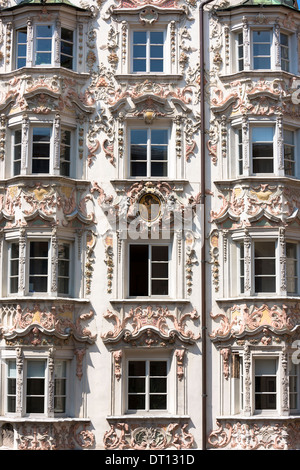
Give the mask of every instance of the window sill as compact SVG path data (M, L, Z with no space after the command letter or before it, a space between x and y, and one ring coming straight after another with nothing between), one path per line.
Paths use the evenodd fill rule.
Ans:
M116 74L115 77L118 80L132 80L136 81L137 79L148 80L149 82L149 78L150 76L151 80L156 80L161 81L162 77L165 80L178 80L178 81L183 79L183 75L181 74L173 74L161 72L149 72L147 73L136 73L120 74Z
M157 419L169 419L167 420L174 419L178 420L182 419L185 420L190 419L190 415L176 415L168 412L155 414L156 413L151 413L143 412L145 413L126 414L122 415L108 416L105 418L109 421L116 421L123 420L130 421L128 420Z
M48 423L69 422L84 422L88 423L92 420L90 418L86 418L56 417L52 417L40 416L36 417L30 416L23 417L5 416L0 416L0 422L6 422L10 423L15 422L15 423L36 422Z
M52 296L42 295L38 293L34 293L31 295L20 295L20 296L16 294L5 297L0 297L0 302L15 302L30 301L38 299L40 301L62 302L66 302L73 303L71 302L82 303L89 303L90 301L91 300L86 298L68 297Z
M280 415L279 413L275 413L269 414L265 413L263 414L254 414L250 416L246 416L241 414L231 415L217 416L216 419L218 421L230 420L247 421L258 421L260 420L265 421L266 419L271 420L280 420L284 421L291 420L299 420L300 418L300 414L286 415Z
M182 299L166 298L160 297L158 298L149 297L145 298L140 298L118 299L111 299L110 302L112 304L139 304L143 303L143 304L147 303L147 304L151 303L155 304L160 303L158 304L169 303L182 304L186 304L190 303L190 299Z
M218 302L228 302L245 303L251 301L268 300L273 301L274 299L284 301L295 301L299 302L300 297L300 293L298 296L296 295L291 296L287 295L282 295L274 293L275 294L268 293L264 293L266 294L260 294L247 296L243 295L237 296L217 298L216 296L215 300Z

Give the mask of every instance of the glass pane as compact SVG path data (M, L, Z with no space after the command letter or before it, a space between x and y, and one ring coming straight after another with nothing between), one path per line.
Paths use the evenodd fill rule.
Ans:
M48 260L46 259L31 259L30 262L30 275L45 274L47 274L48 270Z
M167 374L167 362L165 361L151 361L150 364L150 375L153 376L166 376Z
M168 295L168 281L166 280L153 280L152 283L152 290L151 294L154 295Z
M163 72L163 60L150 60L150 72Z
M286 129L284 131L284 142L288 144L293 145L294 143L294 132Z
M72 58L67 56L61 55L61 66L66 68L71 69L73 68L73 60Z
M281 45L289 46L288 45L288 35L281 33L280 36L280 41Z
M45 373L45 361L33 361L29 360L27 363L27 377L31 378L44 377Z
M128 383L129 394L130 393L144 393L145 391L145 378L129 378Z
M63 42L61 42L61 54L72 56L73 52L73 45L69 43Z
M62 378L66 376L66 361L56 361L54 367L55 378Z
M11 258L14 259L18 258L19 256L19 244L17 243L12 243L11 246Z
M33 141L36 142L50 142L51 130L50 128L36 127L38 128L33 128Z
M57 396L55 397L54 398L54 412L57 413L63 413L65 412L66 402L66 398L62 396Z
M19 260L13 260L12 262L11 260L10 269L10 274L11 276L18 275Z
M134 44L146 44L146 32L140 31L135 31L133 34L133 40Z
M166 379L158 378L151 378L150 381L150 393L166 393L167 387L166 383Z
M9 361L8 364L8 377L11 378L16 378L16 362L14 361Z
M52 41L51 39L37 39L37 51L40 52L47 52L51 51Z
M39 379L40 378L35 378L33 379L27 379L27 395L43 395L44 393L44 380L43 378Z
M39 276L35 277L30 276L29 279L29 291L32 292L47 292L47 288L48 284L47 276L43 277Z
M163 56L163 46L153 45L151 45L150 48L150 57L153 58L162 58Z
M275 242L255 242L255 257L264 257L262 258L271 257L275 258Z
M255 292L258 293L268 293L275 292L276 290L276 282L275 277L256 277L255 280Z
M163 146L153 146L152 144L151 149L151 160L167 160L168 155L167 150L168 150L167 147Z
M255 57L254 60L254 69L270 69L271 63L271 59L267 57Z
M132 376L145 376L146 370L146 365L145 361L130 361L129 364L129 375Z
M73 31L65 28L61 28L61 39L65 41L73 42Z
M134 59L133 64L133 72L145 72L146 70L146 60Z
M274 131L273 127L253 127L252 132L252 141L255 142L273 142L273 137Z
M256 376L263 375L276 375L277 369L277 360L275 359L257 359L255 362L255 374Z
M135 129L131 130L131 144L142 144L146 145L147 143L147 130L145 129Z
M43 413L44 411L44 397L27 397L26 404L26 412L29 413Z
M129 395L128 398L128 409L132 410L145 409L145 395Z
M168 143L168 130L166 129L159 130L157 129L151 131L151 141L152 145L155 144L163 144L167 145Z
M10 279L10 293L14 293L18 292L18 277L14 277Z
M48 257L48 242L38 241L34 242L31 242L30 245L30 257Z
M165 410L167 407L167 399L166 395L151 395L150 398L150 409L153 410Z
M268 44L254 44L253 48L253 52L254 56L270 56L270 45Z
M27 30L25 29L23 30L21 30L17 31L17 41L19 44L23 43L21 44L26 44L27 40Z
M147 167L146 163L142 163L132 162L131 165L131 176L139 176L144 177L142 176L147 176Z
M10 412L15 412L16 410L16 398L13 396L9 396L8 398L7 407L8 407L7 411Z
M50 25L38 25L36 28L36 33L37 37L41 37L45 38L49 37L48 38L52 36L52 29Z
M270 31L254 31L253 34L253 41L256 42L265 42L270 43L271 38Z
M168 261L169 257L168 256L168 246L157 246L153 245L152 248L152 261Z
M166 263L152 263L152 278L163 278L167 279L168 277L168 264Z
M18 57L26 57L26 51L27 49L26 44L22 44L21 46L19 43L18 48Z
M275 260L273 259L256 259L255 262L255 274L258 275L262 275L275 274Z
M146 46L144 45L134 45L133 50L133 54L134 58L145 58L146 56Z
M21 58L19 57L17 61L17 68L25 67L26 65L26 58Z
M253 162L253 173L273 173L273 160L271 159L254 159Z
M153 44L163 44L164 40L164 33L162 32L150 32L150 43Z
M152 177L167 176L168 172L167 162L152 162L151 165L151 175Z
M61 294L68 294L69 292L69 278L59 278L58 281L58 293Z

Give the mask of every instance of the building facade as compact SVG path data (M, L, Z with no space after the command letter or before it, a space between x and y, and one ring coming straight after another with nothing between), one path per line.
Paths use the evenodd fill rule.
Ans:
M24 450L108 449L121 450L298 448L299 410L298 332L299 302L299 154L300 19L297 4L291 0L240 1L122 0L2 1L0 20L0 171L1 175L0 366L0 448Z

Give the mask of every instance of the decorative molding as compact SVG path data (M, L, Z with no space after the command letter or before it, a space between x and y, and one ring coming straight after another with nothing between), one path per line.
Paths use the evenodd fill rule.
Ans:
M192 434L187 431L188 423L172 422L170 423L170 418L167 422L170 424L159 424L159 420L156 420L155 425L148 425L134 424L127 422L120 422L116 424L111 424L109 431L105 432L103 440L105 449L110 450L116 449L151 450L162 450L172 448L179 450L180 449L191 449L194 445L194 438Z

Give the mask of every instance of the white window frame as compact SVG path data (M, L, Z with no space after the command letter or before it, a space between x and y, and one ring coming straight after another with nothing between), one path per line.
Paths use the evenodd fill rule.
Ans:
M136 125L136 126L132 124L128 129L128 157L127 174L130 179L138 179L145 178L149 179L162 178L170 179L170 141L171 131L169 123L166 122L159 125L146 126ZM151 130L166 130L168 134L167 153L166 167L167 167L167 176L151 176ZM131 132L135 130L147 130L147 160L146 162L147 172L146 176L132 176L131 171Z
M136 75L143 75L147 74L154 75L161 75L167 73L167 66L166 53L167 49L166 45L167 29L167 25L160 25L156 27L158 28L152 29L142 29L133 25L132 25L130 33L130 42L129 40L130 46L130 69L129 73ZM150 58L151 60L150 51L150 32L159 32L163 33L163 70L158 72L150 71ZM146 41L146 71L141 71L135 72L133 71L134 65L134 57L133 48L134 44L133 39L135 32L145 32L145 30L147 34Z
M170 407L169 403L170 387L170 378L169 380L170 372L170 360L166 358L144 358L146 357L134 358L132 357L127 359L126 364L126 404L125 408L127 414L131 414L148 413L154 414L159 413L167 413ZM129 380L129 362L145 362L146 369L145 378L145 409L129 409L128 399L130 393L128 388ZM166 384L166 408L162 409L150 409L150 362L166 362L166 378L165 376Z
M38 23L34 25L33 49L33 63L34 67L41 67L45 68L49 67L53 67L54 63L54 52L55 48L54 33L54 24L50 22L51 23ZM50 52L46 51L38 51L37 42L39 37L37 33L37 29L41 26L50 26L51 28L51 34L50 38L51 42L51 48ZM49 64L38 64L36 63L37 59L37 52L51 53L51 60Z
M253 28L251 31L251 54L252 70L271 70L272 68L273 46L274 38L273 29L271 28ZM268 31L270 34L270 48L269 55L265 55L259 56L254 55L254 33L259 32L263 32ZM254 67L254 63L255 57L269 57L270 59L270 67L266 68L256 68ZM260 43L256 42L258 44L269 44L264 42Z
M274 123L268 122L270 123L251 123L250 132L250 146L251 164L250 173L255 176L267 174L268 175L273 175L277 173L277 163L276 144L275 146L276 138L276 127L275 123ZM254 167L253 146L254 143L253 138L253 129L256 128L261 128L259 129L268 128L272 128L273 130L273 140L271 141L258 141L261 143L268 143L272 142L273 154L272 159L273 167L273 171L271 172L254 172ZM271 160L271 158L268 159Z
M159 240L157 243L151 243L144 241L138 242L130 242L128 245L128 278L127 276L128 282L128 298L139 298L143 299L150 298L154 299L157 298L168 298L172 297L171 295L172 289L171 282L172 276L170 276L171 271L172 247L171 243L163 242ZM143 245L148 246L148 295L142 296L134 296L130 295L130 271L131 267L130 266L130 245L139 246ZM168 248L168 295L151 295L151 279L152 247L154 246L167 246Z
M296 272L294 277L295 279L295 285L296 289L295 292L289 292L288 287L288 277L292 277L288 275L288 261L287 252L286 255L286 277L287 291L287 295L291 296L295 295L296 296L300 295L300 270L299 272L300 266L299 264L300 260L300 245L299 241L295 240L290 240L291 239L287 238L285 243L286 245L290 244L295 246L296 252L296 258L293 258L296 263Z
M253 415L277 415L279 411L280 407L280 399L281 395L280 382L280 365L279 356L275 355L265 354L266 355L258 354L252 354L252 361L253 369L252 373L253 377L252 379L253 386L252 391L253 395L252 399L253 405ZM274 409L268 408L264 409L256 409L255 404L255 395L259 392L256 392L256 386L255 382L256 374L256 361L261 360L276 360L276 371L275 375L276 379L275 384L276 382L276 390L274 394L276 398L276 405ZM261 376L268 376L268 374L265 374ZM274 375L269 375L272 376ZM274 392L269 392L272 393Z

